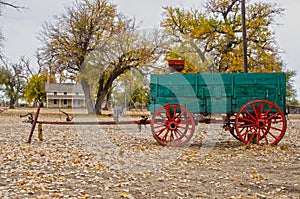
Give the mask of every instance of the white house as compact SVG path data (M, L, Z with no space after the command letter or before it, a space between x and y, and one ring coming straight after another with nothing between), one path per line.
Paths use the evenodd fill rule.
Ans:
M54 83L47 83L45 88L46 92L47 107L50 108L84 108L86 107L86 103L84 93L81 85L79 84L64 83L60 84Z

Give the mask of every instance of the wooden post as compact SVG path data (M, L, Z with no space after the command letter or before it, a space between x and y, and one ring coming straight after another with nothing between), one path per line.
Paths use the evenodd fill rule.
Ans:
M247 56L247 41L246 24L246 19L245 14L246 16L245 11L246 13L245 4L245 0L242 0L241 5L242 22L242 36L243 52L244 68L244 73L247 73L248 71L248 65L247 61L248 63Z
M43 141L43 136L42 127L42 123L38 123L38 139L41 141Z

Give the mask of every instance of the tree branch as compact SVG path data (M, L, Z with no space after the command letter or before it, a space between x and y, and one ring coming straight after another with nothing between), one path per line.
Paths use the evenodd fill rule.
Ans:
M14 8L18 10L24 8L24 7L16 5L12 3L7 2L0 0L0 5L6 6Z

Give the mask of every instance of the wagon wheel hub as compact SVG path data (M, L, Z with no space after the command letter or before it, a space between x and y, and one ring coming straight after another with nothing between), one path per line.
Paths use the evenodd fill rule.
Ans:
M170 123L169 121L168 128L171 130L175 130L177 127L177 123L175 121L171 121Z
M262 119L258 119L256 122L256 126L261 129L263 129L265 127L266 123L266 121Z

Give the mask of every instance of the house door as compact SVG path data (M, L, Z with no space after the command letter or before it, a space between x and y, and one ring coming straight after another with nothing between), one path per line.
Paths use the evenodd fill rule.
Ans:
M75 100L77 99L73 100L73 107L76 108L80 108L80 100Z

